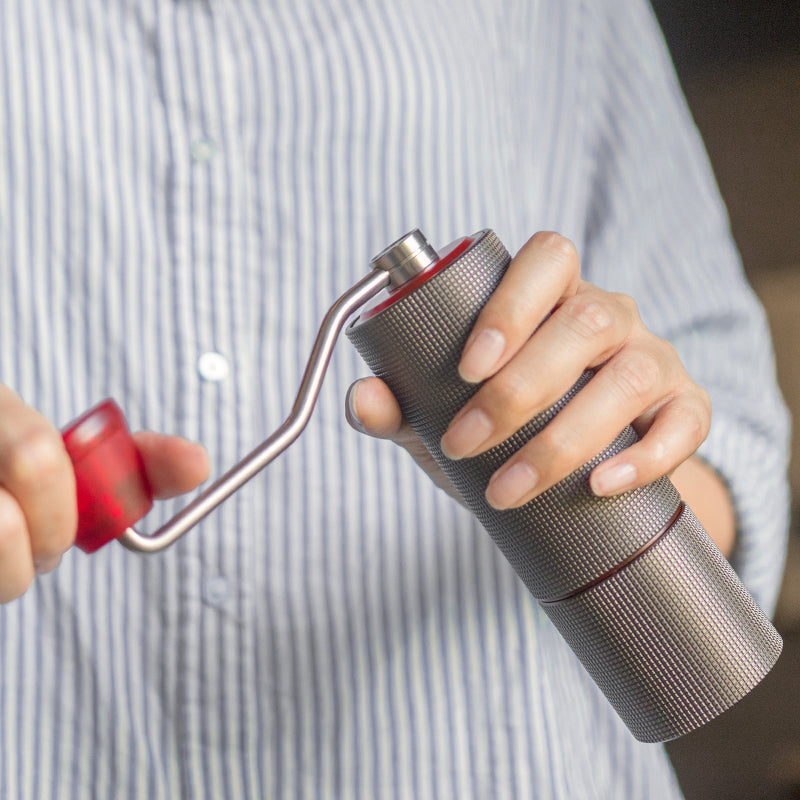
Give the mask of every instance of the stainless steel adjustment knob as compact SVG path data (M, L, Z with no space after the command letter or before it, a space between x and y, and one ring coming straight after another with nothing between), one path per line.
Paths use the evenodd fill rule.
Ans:
M390 283L392 288L398 288L437 262L439 258L437 253L428 243L425 237L419 229L414 229L390 245L370 261L371 265L375 268L387 271L390 276Z

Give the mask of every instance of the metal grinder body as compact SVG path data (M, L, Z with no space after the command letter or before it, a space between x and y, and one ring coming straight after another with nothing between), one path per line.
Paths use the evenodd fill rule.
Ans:
M493 232L486 230L455 244L448 255L438 259L417 231L397 241L372 262L397 261L384 266L399 274L396 292L365 311L345 332L373 372L390 386L410 424L637 739L648 742L663 741L683 735L720 714L748 693L768 673L780 654L782 640L667 478L617 497L597 498L589 490L588 475L598 463L634 443L638 435L628 426L603 452L552 488L520 508L496 512L483 496L490 477L511 455L538 433L593 376L588 370L561 399L493 449L476 457L452 461L442 454L439 442L454 415L480 387L461 381L457 368L466 340L480 312L504 274L511 257Z

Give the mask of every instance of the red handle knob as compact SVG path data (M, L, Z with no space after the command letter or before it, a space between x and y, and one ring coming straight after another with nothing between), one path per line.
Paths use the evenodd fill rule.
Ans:
M121 536L124 531L147 514L153 503L152 491L147 480L141 456L128 430L124 416L114 400L107 399L86 412L67 426L62 432L64 443L75 470L79 519L76 545L87 553L94 552L108 542Z

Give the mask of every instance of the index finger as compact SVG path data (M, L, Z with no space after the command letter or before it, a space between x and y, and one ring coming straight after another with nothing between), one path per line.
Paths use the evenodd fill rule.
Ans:
M201 445L178 436L170 436L148 431L140 431L132 434L141 456L148 481L156 498L163 499L178 496L195 488L209 476L209 459L205 450Z
M570 240L554 232L540 232L531 237L512 260L501 282L481 312L466 343L459 366L459 372L463 380L473 384L483 381L501 369L521 348L556 305L577 292L580 281L580 263L576 249Z

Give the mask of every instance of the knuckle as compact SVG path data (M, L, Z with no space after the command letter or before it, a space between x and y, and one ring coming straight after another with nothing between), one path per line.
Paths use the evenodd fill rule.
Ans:
M556 232L550 231L540 231L534 235L533 240L539 246L550 253L553 257L562 262L571 264L578 261L578 255L576 247L571 240Z
M694 384L698 393L699 403L701 407L701 414L703 426L704 436L708 434L710 427L712 411L712 405L711 398L708 392L698 385Z
M496 416L496 409L502 409L502 415L516 418L527 415L531 408L530 387L528 378L520 372L513 370L503 370L484 386L483 390L484 396L485 408L491 415Z
M0 586L0 603L8 603L22 596L30 587L33 582L34 576L33 567L19 570L10 576L4 576L2 588Z
M21 542L27 535L24 516L18 504L9 495L3 495L0 499L0 564L2 568L0 575L0 603L9 602L24 594L33 581L34 571L29 549Z
M680 357L676 348L670 341L656 337L654 337L656 346L658 349L663 359L676 365L681 365Z
M554 421L547 425L537 436L539 448L547 455L543 462L550 465L550 471L569 471L581 465L581 439L573 429L563 424L558 424Z
M655 477L660 477L668 472L672 465L673 459L672 450L667 440L662 437L655 437L651 436L643 439L639 452L646 464L645 471Z
M31 546L34 557L38 559L49 559L58 557L65 553L74 542L77 526L77 519L75 525L59 524L54 526L52 530L48 530L45 535L36 536L32 541Z
M18 547L20 537L27 535L26 522L20 506L10 497L4 494L0 499L0 555Z
M640 316L638 306L634 298L629 295L618 293L611 293L614 302L633 320L639 320Z
M588 340L602 335L610 330L613 325L613 318L606 305L595 299L581 295L575 295L565 301L561 307L561 314L566 325L572 333L583 339Z
M12 486L27 485L47 485L58 479L68 467L68 458L58 435L44 425L37 425L30 428L17 437L14 443L3 455L0 466L4 482Z
M697 404L693 404L684 408L681 414L681 424L687 438L692 446L696 448L703 442L708 434L710 427L710 414L707 414L703 406Z
M658 385L661 372L659 360L653 353L641 351L634 351L613 360L608 365L612 372L615 387L624 400L644 401L650 398L653 392Z

